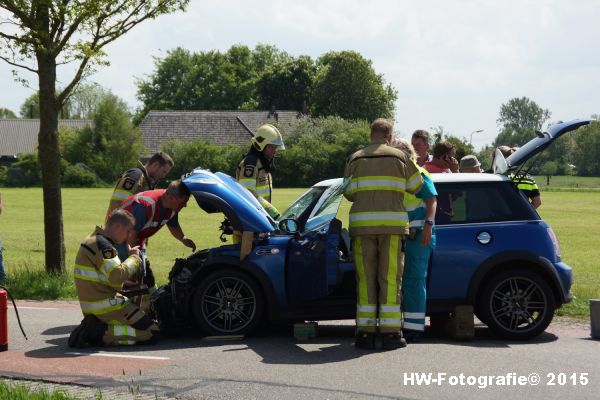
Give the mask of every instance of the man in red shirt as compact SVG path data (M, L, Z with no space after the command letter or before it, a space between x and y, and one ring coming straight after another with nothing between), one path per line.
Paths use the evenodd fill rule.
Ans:
M458 172L458 168L459 164L455 157L456 155L456 148L454 144L446 141L440 141L434 146L433 159L425 163L424 168L431 173L443 173Z

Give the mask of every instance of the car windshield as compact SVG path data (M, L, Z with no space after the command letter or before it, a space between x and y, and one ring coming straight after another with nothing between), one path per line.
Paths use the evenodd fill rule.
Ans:
M318 199L321 195L327 188L325 187L313 187L306 192L284 211L279 219L280 220L287 218L292 218L299 219L306 211L310 209Z
M327 224L336 216L341 202L343 198L343 193L349 181L349 177L345 180L340 180L340 182L331 186L324 192L307 222L304 230L307 231L312 230L322 225Z

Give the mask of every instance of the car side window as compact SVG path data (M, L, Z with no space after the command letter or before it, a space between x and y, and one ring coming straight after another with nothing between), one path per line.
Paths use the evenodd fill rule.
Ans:
M436 212L436 225L473 223L492 222L518 220L532 220L538 218L535 213L509 183L485 182L483 183L454 183L435 185L438 192L438 208Z

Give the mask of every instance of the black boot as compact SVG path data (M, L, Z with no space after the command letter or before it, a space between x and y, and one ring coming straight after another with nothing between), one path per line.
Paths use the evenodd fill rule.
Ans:
M382 336L382 348L385 350L394 350L399 348L403 348L407 346L406 340L398 333L383 333Z
M71 334L68 341L69 347L78 348L83 348L87 344L94 346L103 346L103 337L108 325L104 323L95 316L93 315L86 315L80 324Z
M355 343L355 347L358 348L367 349L371 350L375 349L375 333L359 332L356 337Z

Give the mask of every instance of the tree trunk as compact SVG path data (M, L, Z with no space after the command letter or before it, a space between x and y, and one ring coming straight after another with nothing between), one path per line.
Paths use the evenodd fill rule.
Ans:
M39 81L40 129L38 138L39 144L38 152L42 176L44 212L45 256L46 272L65 273L65 251L63 227L60 170L60 158L58 128L58 117L60 109L56 96L55 86L56 78L56 65L55 58L42 50L37 53Z

